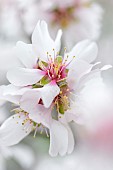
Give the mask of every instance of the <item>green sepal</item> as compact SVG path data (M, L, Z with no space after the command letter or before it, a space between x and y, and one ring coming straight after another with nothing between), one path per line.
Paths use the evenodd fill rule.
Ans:
M39 123L38 126L39 128L41 125L41 123Z
M37 84L33 84L32 87L33 88L39 88L44 87L39 83L35 83Z
M43 70L43 68L48 66L48 64L47 63L43 61L39 61L38 63L39 67Z
M33 122L33 125L36 126L38 124L35 122Z
M50 81L50 79L48 79L48 76L45 76L40 80L40 84L43 86L49 83Z
M59 87L61 88L65 86L67 86L67 82L64 81L59 83Z

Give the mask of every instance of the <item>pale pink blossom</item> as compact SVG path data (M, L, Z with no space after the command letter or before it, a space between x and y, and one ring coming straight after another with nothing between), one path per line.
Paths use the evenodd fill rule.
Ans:
M0 138L3 145L8 146L16 144L19 142L34 130L35 130L34 135L35 137L39 127L40 128L45 131L47 136L50 137L50 145L49 152L51 156L56 156L58 153L62 156L73 151L74 147L74 139L73 134L70 127L68 123L72 121L80 124L85 122L85 115L89 114L93 108L93 103L89 108L85 107L89 100L86 96L86 94L91 97L91 87L93 86L92 90L97 89L103 85L101 74L102 71L110 68L112 66L108 65L100 69L94 69L95 64L96 65L100 63L90 64L95 60L97 56L98 50L96 43L89 40L85 40L80 42L76 45L73 48L69 53L64 48L64 55L60 54L60 51L62 31L60 29L58 32L55 41L51 38L48 29L47 25L45 21L39 21L33 32L32 37L32 44L26 44L22 42L18 42L15 49L17 53L19 59L23 65L23 68L14 68L8 71L7 78L11 84L6 86L2 85L0 89L1 99L9 101L17 105L17 107L13 110L16 114L7 119L2 125L0 129ZM94 101L96 99L90 98Z

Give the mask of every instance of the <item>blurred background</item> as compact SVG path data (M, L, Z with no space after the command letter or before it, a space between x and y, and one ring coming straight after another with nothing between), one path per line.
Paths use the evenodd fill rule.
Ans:
M58 0L0 0L0 85L5 84L9 84L6 78L6 74L9 69L21 65L18 60L14 52L14 47L17 41L23 41L27 43L31 43L31 38L32 32L36 24L39 19L44 19L48 22L50 31L53 37L60 26L64 33L64 37L61 43L69 49L76 43L80 40L87 38L92 39L96 41L99 47L99 52L98 56L97 61L101 61L101 66L108 64L113 65L113 0L97 0L93 1L89 0L63 0L62 2ZM107 119L102 119L101 123L97 125L94 120L95 131L94 129L93 132L89 129L83 126L72 123L71 126L73 130L75 138L75 149L73 153L64 157L59 156L55 158L50 157L48 153L49 143L49 139L43 135L37 134L36 138L34 139L32 134L25 139L18 145L13 147L7 148L0 148L0 170L32 170L76 170L113 170L113 113L111 107L110 108L106 111ZM111 94L113 90L113 69L111 69L103 73L103 78L105 83ZM0 125L10 114L11 107L10 103L5 103L4 106L2 100L0 103L1 107L0 112ZM77 22L76 20L75 24L70 25L71 17L73 9L73 3L77 4L76 5L76 11L73 16L76 17ZM67 13L62 13L61 9L65 9L69 8ZM79 2L84 5L78 10L77 8L79 8ZM54 12L54 17L51 16ZM66 16L68 12L69 16Z

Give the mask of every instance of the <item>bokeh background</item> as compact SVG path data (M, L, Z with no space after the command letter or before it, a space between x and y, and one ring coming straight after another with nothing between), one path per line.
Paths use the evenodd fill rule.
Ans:
M0 148L0 170L25 170L25 169L29 170L33 169L34 170L89 170L113 170L113 121L112 110L107 111L112 113L107 117L107 121L103 120L104 123L98 127L95 127L95 132L91 132L83 126L80 126L72 123L71 125L73 129L76 143L75 144L75 149L73 153L64 157L59 156L55 158L50 157L48 153L49 143L49 139L43 135L37 134L36 138L34 139L32 134L22 141L19 145L9 148ZM35 16L39 15L38 10L41 0L0 0L0 85L5 84L9 84L5 76L8 69L16 66L20 66L20 64L16 57L13 49L17 41L21 40L27 43L31 42L30 41L30 36L36 20ZM97 41L99 48L99 52L97 60L102 62L101 65L108 64L113 65L113 0L96 0L95 2L99 3L103 10L102 26L101 31L100 37ZM104 73L103 74L104 81L112 94L113 88L113 69L111 69ZM3 105L1 100L0 119L0 125L10 114L11 107L9 103Z

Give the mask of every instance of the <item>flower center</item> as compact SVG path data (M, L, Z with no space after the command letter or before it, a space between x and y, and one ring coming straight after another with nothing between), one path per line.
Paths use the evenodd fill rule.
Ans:
M58 54L57 56L54 49L53 48L54 53L54 57L52 57L47 53L48 62L46 62L39 60L38 63L38 67L36 67L44 72L45 72L45 76L38 82L31 87L35 88L39 88L42 87L47 84L53 81L57 84L60 89L60 93L57 95L53 101L52 106L52 108L56 108L57 112L62 114L69 109L70 105L69 100L69 94L70 92L67 81L66 81L69 69L67 69L67 67L75 57L73 57L71 61L67 63L68 56L64 58ZM39 104L43 104L42 100L40 100ZM65 47L64 55L66 55L65 52L66 52L66 48Z
M46 76L47 74L48 76L51 80L55 80L57 82L62 79L66 78L67 74L67 72L65 64L63 64L62 59L62 57L61 56L57 56L55 60L54 59L54 63L51 59L51 61L48 65L46 72Z
M57 7L51 11L50 12L51 16L52 14L52 25L56 25L56 22L58 24L63 28L68 28L66 27L70 24L69 23L75 20L74 13L75 7L71 6L73 7L61 8L59 8Z
M58 25L60 25L60 27L65 29L66 28L70 25L70 23L77 21L78 21L79 18L78 17L75 12L79 10L82 7L89 8L91 4L91 2L80 2L80 0L76 0L76 2L72 3L74 4L66 7L61 7L57 6L53 9L49 11L49 13L52 19L52 24L53 26Z
M68 74L67 64L68 65L71 63L67 63L67 61L68 55L66 59L63 59L63 57L59 55L57 55L56 56L55 51L53 48L54 53L54 57L52 58L50 54L49 56L47 52L47 54L48 62L46 62L39 60L38 62L38 66L37 68L43 71L44 73L45 71L45 75L40 82L43 85L47 84L51 81L54 80L57 84L61 81L64 81L64 78L65 80Z

